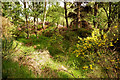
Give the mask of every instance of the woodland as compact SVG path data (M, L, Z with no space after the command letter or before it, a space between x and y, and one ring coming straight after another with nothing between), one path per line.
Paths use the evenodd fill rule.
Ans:
M19 0L16 2L0 2L2 6L1 10L2 14L1 16L2 22L2 26L0 30L1 32L0 36L1 40L2 40L0 44L2 47L2 79L13 78L119 78L120 76L120 56L119 58L120 52L120 2L75 2L77 1L69 2L61 0L54 2L46 0L42 2L32 2L23 0Z

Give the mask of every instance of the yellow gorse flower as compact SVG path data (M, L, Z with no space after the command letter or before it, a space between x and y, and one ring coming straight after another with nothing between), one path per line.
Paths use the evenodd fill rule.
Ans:
M110 46L115 46L111 43L113 42L110 42Z
M117 26L114 26L114 28L117 28Z
M115 60L110 60L112 62Z
M90 65L90 69L92 69L92 65Z
M80 55L75 56L78 57Z
M84 66L83 69L87 69L88 67L89 66Z
M115 34L114 35L115 37Z

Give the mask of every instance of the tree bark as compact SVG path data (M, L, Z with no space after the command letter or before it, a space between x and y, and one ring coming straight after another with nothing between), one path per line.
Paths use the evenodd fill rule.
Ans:
M68 27L68 18L67 13L66 2L64 0L64 6L65 14L66 24L67 29Z
M80 28L81 27L80 18L80 8L81 2L77 2L77 10L78 8L77 15L77 28Z
M35 26L36 19L34 15L34 29L36 29Z
M45 1L45 5L44 12L43 23L43 29L45 29L45 25L46 15L46 0Z
M27 40L29 38L29 34L28 27L28 23L27 19L28 17L26 13L25 14L25 19L26 19L25 23L27 30ZM24 1L24 9L26 9L26 4L25 0Z
M98 6L97 2L95 2L94 8L94 12L95 20L98 12ZM97 28L97 23L94 19L93 21L94 27Z
M36 20L36 14L35 14L34 15L34 32L36 35L37 38L37 28L35 24ZM35 10L36 12L35 7L35 2L33 2L33 12L35 13Z
M37 26L38 24L38 16L37 18Z
M120 1L118 4L118 29L120 35Z
M111 15L111 2L109 2L109 11L108 22L108 29L111 25L111 19L110 21Z
M64 23L63 21L63 25L64 27Z
M117 4L119 5L118 8L118 21L120 24L120 2Z

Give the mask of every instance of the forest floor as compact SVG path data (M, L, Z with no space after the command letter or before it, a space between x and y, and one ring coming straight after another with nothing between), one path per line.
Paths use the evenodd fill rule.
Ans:
M18 56L14 58L14 61L18 61L20 65L24 65L28 66L29 70L35 71L33 72L36 74L42 75L41 74L45 77L49 75L49 77L52 77L57 78L57 76L56 71L57 73L62 71L62 73L63 73L69 77L73 78L71 77L75 78L74 74L72 73L74 72L70 72L74 70L71 70L63 66L63 64L56 62L52 59L53 57L51 59L51 56L48 51L49 50L43 50L45 51L33 52L32 55L26 56L25 56L23 60L21 57L21 61L18 57L17 59ZM51 73L51 68L53 70ZM77 76L81 77L78 75L77 75ZM53 72L54 71L56 72Z
M19 64L19 66L27 66L29 70L33 72L35 75L35 77L42 78L83 78L86 76L82 76L80 71L78 70L72 69L74 68L68 67L65 63L67 62L63 62L66 60L60 61L55 59L53 55L52 57L47 49L37 49L36 51L34 46L31 46L27 44L30 42L28 42L25 44L21 42L17 41L13 41L16 43L16 42L20 44L18 46L15 50L15 52L10 55L12 55L11 57L14 62L18 62ZM60 54L56 55L59 56L60 59L61 55ZM64 54L62 57L65 57ZM61 58L63 59L65 58Z

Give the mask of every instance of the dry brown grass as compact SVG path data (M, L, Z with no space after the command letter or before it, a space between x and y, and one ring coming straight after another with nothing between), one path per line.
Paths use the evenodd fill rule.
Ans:
M2 17L1 16L2 21L2 25L1 29L2 31L2 35L5 35L5 37L11 37L11 33L10 30L12 30L14 28L13 25L8 18ZM1 37L2 37L2 36L1 35Z

